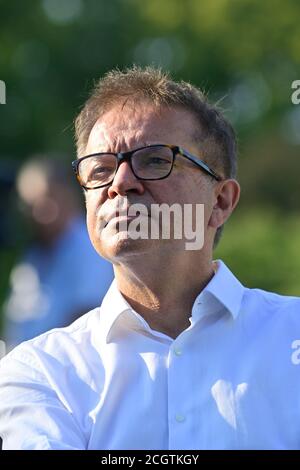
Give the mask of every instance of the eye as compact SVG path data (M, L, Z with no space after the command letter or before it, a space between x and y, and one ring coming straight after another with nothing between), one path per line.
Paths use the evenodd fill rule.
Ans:
M115 169L115 166L111 164L103 163L102 164L98 164L92 168L91 169L88 175L88 178L90 181L95 180L106 179L104 178L110 177L110 175L114 173Z
M111 167L102 165L100 166L99 164L99 166L93 169L92 173L95 174L101 174L103 173L112 171L114 169Z
M150 156L149 155L147 164L160 165L169 164L170 162L170 160L162 157L154 156Z

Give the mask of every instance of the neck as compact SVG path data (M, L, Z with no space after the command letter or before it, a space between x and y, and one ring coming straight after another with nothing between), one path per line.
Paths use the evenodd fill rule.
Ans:
M134 310L140 314L147 322L152 329L162 332L173 338L175 338L184 330L190 326L189 320L195 299L208 283L214 275L214 271L212 259L203 261L198 263L193 262L187 263L186 261L179 263L174 257L166 263L163 259L158 265L151 267L150 262L143 259L143 263L139 262L128 265L124 264L115 265L115 275L118 287L120 291Z

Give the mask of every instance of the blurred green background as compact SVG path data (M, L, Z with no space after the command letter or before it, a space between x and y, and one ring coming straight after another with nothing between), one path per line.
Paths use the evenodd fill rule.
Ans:
M293 295L300 295L300 105L291 104L292 82L300 78L300 2L295 0L162 0L1 0L0 5L0 78L7 86L6 105L0 105L0 156L1 162L0 215L1 219L0 270L0 306L7 292L10 269L27 242L24 229L18 215L12 181L14 172L34 152L63 151L71 162L75 154L73 139L73 120L87 96L94 80L113 67L122 68L133 63L158 65L170 71L175 78L191 81L205 90L213 101L218 101L237 130L239 139L239 179L243 188L240 205L226 227L215 256L224 259L242 281L252 287L258 287Z

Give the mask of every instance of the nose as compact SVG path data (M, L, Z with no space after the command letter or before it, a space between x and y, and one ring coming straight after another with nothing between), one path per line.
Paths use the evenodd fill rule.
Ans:
M111 200L118 195L123 196L127 195L127 193L132 191L143 195L144 191L143 181L136 178L132 171L128 162L123 161L120 165L115 176L113 181L111 185L108 189L108 196Z

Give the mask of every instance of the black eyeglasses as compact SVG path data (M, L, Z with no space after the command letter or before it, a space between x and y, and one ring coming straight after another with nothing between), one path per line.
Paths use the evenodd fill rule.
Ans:
M73 161L72 166L75 173L80 184L85 190L101 188L111 184L120 165L124 161L128 161L131 169L136 178L140 180L160 180L168 177L172 170L176 156L180 155L195 164L207 174L211 176L218 181L223 180L207 164L187 151L178 146L162 144L157 144L138 148L129 152L110 153L108 152L91 154Z

